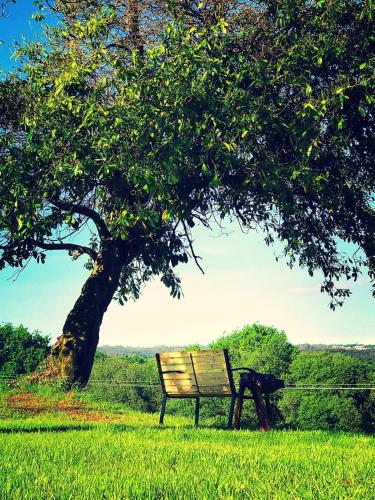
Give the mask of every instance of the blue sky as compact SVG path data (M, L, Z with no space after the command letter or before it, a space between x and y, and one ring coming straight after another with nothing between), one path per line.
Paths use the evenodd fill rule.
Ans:
M101 344L137 345L206 343L227 331L255 321L285 329L291 341L298 343L306 342L341 343L362 342L375 343L375 309L368 278L364 275L352 288L353 294L340 309L333 312L328 307L328 297L320 293L320 276L309 277L306 271L299 269L290 270L284 262L275 262L275 250L266 246L262 235L253 232L244 236L235 224L227 224L228 236L223 236L198 228L195 234L197 252L203 257L204 275L191 263L180 267L179 272L183 282L184 296L180 301L170 298L168 292L157 280L147 285L141 298L135 303L129 303L122 307L113 302L107 312L101 330ZM32 329L37 329L54 338L60 333L65 318L77 297L87 275L81 261L72 262L67 255L57 252L49 254L45 265L33 263L14 281L11 270L0 272L0 322L22 323ZM1 68L8 70L13 64L10 59L12 43L24 34L27 38L39 30L39 26L29 20L34 9L32 2L18 0L17 4L9 7L8 19L0 19L0 38L6 42L0 49Z
M14 50L14 41L22 41L22 34L27 38L31 38L36 34L40 33L41 24L31 20L32 13L38 11L31 0L17 0L16 4L11 4L7 7L6 16L5 18L0 18L0 39L5 43L0 48L0 53L1 69L6 70L15 67L15 61L11 57Z

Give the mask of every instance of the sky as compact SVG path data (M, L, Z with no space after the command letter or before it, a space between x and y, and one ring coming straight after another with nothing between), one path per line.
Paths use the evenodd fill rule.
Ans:
M275 255L281 249L267 247L263 241L264 235L253 232L243 235L236 224L227 223L225 235L199 228L195 231L196 252L202 257L203 275L193 263L180 266L178 271L182 280L184 295L179 301L170 297L167 289L156 279L146 286L138 302L129 302L123 307L114 302L110 306L102 323L100 344L142 346L165 345L184 345L196 342L206 344L220 336L244 325L258 322L285 330L292 343L375 343L375 309L368 278L364 275L352 287L353 294L342 307L333 312L329 307L329 298L320 292L321 277L317 276L310 278L307 271L297 268L290 270L283 261L276 262ZM65 318L73 305L87 276L82 260L73 261L61 252L51 252L45 265L32 263L15 279L12 269L0 272L0 322L10 322L16 325L22 324L33 330L38 330L54 339L60 334ZM12 43L23 35L29 38L40 29L36 23L28 21L35 9L30 1L18 0L17 4L9 6L8 17L0 20L0 39L6 43L0 48L0 67L7 70L16 64L10 60Z

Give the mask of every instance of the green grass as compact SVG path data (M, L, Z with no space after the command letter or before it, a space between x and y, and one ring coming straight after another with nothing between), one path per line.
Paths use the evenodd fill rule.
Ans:
M210 422L202 421L203 427L197 430L192 427L192 419L166 416L166 426L160 428L157 424L158 416L125 410L119 406L111 407L97 405L94 409L97 415L113 419L109 422L78 418L52 411L34 416L19 414L5 415L0 422L0 499L11 499L147 499L214 499L218 498L291 499L371 499L375 490L374 471L375 451L373 437L361 435L321 432L279 432L263 433L247 431L232 432L209 427Z

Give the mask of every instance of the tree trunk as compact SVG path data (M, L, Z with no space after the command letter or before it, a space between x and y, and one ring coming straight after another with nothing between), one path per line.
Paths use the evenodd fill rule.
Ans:
M83 287L79 297L69 314L64 325L62 335L58 338L51 351L50 361L51 367L67 380L69 385L76 383L80 386L85 386L89 380L99 339L99 332L103 317L118 287L121 271L124 264L124 256L118 243L109 240L104 242L95 262L93 270Z

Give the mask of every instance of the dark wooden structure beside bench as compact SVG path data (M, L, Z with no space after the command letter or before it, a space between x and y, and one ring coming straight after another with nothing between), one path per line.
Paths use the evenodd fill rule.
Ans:
M163 424L167 398L192 398L196 399L195 412L195 425L198 425L199 419L200 397L210 397L231 398L228 421L228 428L232 428L235 403L238 396L233 377L233 372L240 370L250 371L245 368L231 368L228 352L225 348L217 350L209 350L178 352L156 353L156 357L163 393L163 398L159 424ZM242 394L242 398L252 399L252 396L246 396Z

